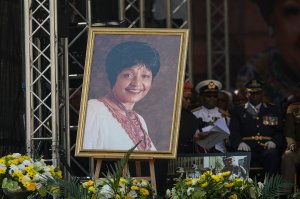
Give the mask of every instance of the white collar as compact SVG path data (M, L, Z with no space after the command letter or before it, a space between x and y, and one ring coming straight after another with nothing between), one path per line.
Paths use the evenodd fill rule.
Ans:
M213 112L218 110L218 107L215 107L211 109L209 109L202 105L201 109L205 110L207 112Z

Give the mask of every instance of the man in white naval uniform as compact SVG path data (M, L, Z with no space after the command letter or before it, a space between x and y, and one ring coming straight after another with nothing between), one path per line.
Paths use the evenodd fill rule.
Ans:
M202 106L197 108L193 110L193 114L198 118L201 118L203 122L203 128L207 126L212 125L214 122L222 117L224 117L226 122L227 113L217 107L218 99L218 92L222 89L222 85L219 81L215 80L206 80L199 83L198 83L195 89L200 95L202 102ZM206 149L199 146L198 148L199 152L220 152L224 153L226 152L225 141L222 141L214 146L214 147L210 149ZM197 141L205 138L208 136L209 132L198 132L194 135L194 141ZM201 131L201 127L200 130Z

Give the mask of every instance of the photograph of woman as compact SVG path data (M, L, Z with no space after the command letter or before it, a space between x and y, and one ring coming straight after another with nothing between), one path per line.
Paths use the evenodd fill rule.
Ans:
M150 151L155 151L157 150L148 133L147 125L143 117L137 113L134 109L135 104L142 100L148 93L151 88L153 82L160 69L160 56L157 50L145 42L133 41L127 41L116 45L109 51L105 61L105 72L110 84L110 91L104 96L94 99L89 99L87 107L85 127L84 128L83 149L124 150L128 150L140 141L140 143L135 150Z

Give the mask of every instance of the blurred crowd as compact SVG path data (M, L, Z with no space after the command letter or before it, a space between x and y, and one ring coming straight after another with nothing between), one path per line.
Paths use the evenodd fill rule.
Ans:
M195 153L221 153L243 151L251 152L251 164L258 163L264 168L264 173L269 173L274 174L279 173L285 177L288 181L293 182L300 164L300 92L295 92L278 105L272 102L269 97L266 97L265 87L265 83L256 79L252 79L243 83L243 87L232 92L223 90L221 82L211 79L202 81L193 86L190 82L186 81L184 85L184 90L182 100L182 106L181 121L179 133L178 154ZM207 148L201 141L208 139L212 132L211 127L222 120L228 128L228 136L217 143L212 147ZM296 86L300 89L300 81ZM223 131L226 132L226 127Z

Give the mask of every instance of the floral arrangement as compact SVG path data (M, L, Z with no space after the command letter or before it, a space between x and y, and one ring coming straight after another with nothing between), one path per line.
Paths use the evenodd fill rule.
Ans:
M146 180L137 181L135 178L127 178L121 177L120 179L118 188L115 190L113 190L112 185L114 184L114 180L113 178L109 179L105 178L106 179L100 179L93 181L92 180L82 183L83 188L88 190L88 195L89 193L90 198L101 198L112 199L110 198L119 199L149 199L154 197L154 190L149 182Z
M44 183L47 178L55 178L62 179L62 172L58 169L51 165L46 164L43 159L34 160L28 156L17 153L13 153L0 158L0 182L2 185L2 189L6 189L11 192L18 192L23 191L32 193L37 193L42 197L46 196L48 191L54 192L58 191L58 187L53 186L49 187Z
M123 172L128 162L130 156L133 151L139 143L124 154L123 158L116 162L115 162L114 166L110 166L106 174L104 174L105 178L103 178L81 182L79 178L73 178L69 181L57 179L48 179L47 184L49 185L51 184L60 186L64 190L63 195L66 198L73 198L96 199L148 199L156 197L155 192L151 185L148 181L144 179L140 181L134 178L128 176L124 177Z
M202 199L215 199L219 198L238 199L247 199L278 198L283 195L287 195L291 193L292 184L288 183L279 175L266 175L264 183L256 182L249 178L244 179L237 176L233 174L229 171L215 174L211 171L205 171L203 174L196 178L189 178L183 179L182 175L178 178L176 180L175 186L166 191L166 197L173 199L191 199L195 198Z

